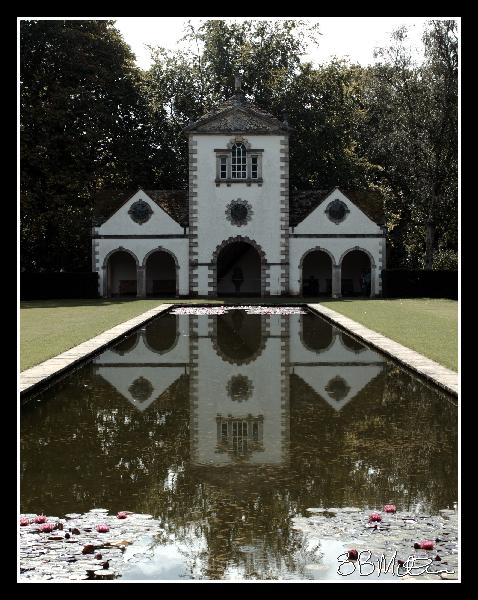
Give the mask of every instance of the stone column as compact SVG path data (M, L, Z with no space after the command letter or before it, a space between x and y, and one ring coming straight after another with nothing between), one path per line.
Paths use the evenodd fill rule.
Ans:
M376 293L375 291L376 289L376 268L375 266L371 266L371 284L370 282L371 287L370 292L370 296L371 298L375 297Z
M145 298L146 296L146 287L145 268L141 266L137 266L137 297L140 298Z
M107 266L103 266L102 269L102 296L105 298L109 297L108 296L108 271Z
M333 265L332 270L332 298L341 298L341 265Z

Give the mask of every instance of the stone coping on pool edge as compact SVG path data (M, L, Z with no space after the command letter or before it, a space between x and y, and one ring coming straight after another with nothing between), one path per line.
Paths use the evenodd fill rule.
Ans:
M20 395L24 395L48 380L51 379L107 346L117 339L171 308L173 304L160 304L160 305L124 322L119 324L108 330L56 356L20 373Z
M458 396L459 389L458 378L458 373L447 368L415 351L396 342L380 334L333 310L318 304L306 304L312 311L345 329L368 344L378 349L437 385L453 395Z
M360 324L355 321L319 304L306 304L300 303L313 311L345 329L354 335L405 365L453 395L458 395L458 373L453 371L418 353ZM58 355L20 373L20 395L24 395L48 380L68 369L107 346L120 337L169 309L177 304L161 304L90 339Z

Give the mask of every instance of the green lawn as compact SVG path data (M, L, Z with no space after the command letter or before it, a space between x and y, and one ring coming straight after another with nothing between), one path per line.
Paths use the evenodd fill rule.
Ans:
M206 304L208 300L201 299L189 300L162 300L158 299L144 300L122 300L100 299L96 300L54 300L21 302L20 319L21 338L20 351L20 369L24 370L52 357L118 324L152 308L163 302ZM401 300L367 300L327 301L323 304L425 355L450 368L457 370L457 302L450 300L420 299ZM288 298L269 298L268 303L287 304L301 302L313 302L313 299ZM261 303L260 299L236 299L221 300L236 303Z
M120 323L136 316L160 304L162 300L93 300L61 300L27 301L21 302L20 319L20 333L21 337L20 352L20 369L24 370L65 351L87 340Z
M458 301L443 299L378 299L376 300L338 300L324 301L323 305L344 315L420 353L453 370L458 371Z

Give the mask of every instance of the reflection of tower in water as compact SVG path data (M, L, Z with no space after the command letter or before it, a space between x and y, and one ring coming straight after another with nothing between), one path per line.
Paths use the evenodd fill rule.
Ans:
M232 310L223 315L201 317L191 316L190 327L190 350L191 462L195 465L206 465L212 467L223 467L235 465L283 465L288 455L288 328L287 317L280 315L246 315L243 310Z

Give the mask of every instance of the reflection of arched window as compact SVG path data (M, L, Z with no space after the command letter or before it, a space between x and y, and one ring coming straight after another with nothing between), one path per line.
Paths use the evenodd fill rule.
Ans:
M322 352L328 348L332 343L334 334L332 325L323 319L312 314L309 313L301 316L301 335L304 346L309 350L316 352Z
M263 342L262 329L262 322L261 315L247 315L243 310L232 310L225 314L217 316L216 327L216 343L217 349L222 358L234 364L241 364L249 362L258 357L262 349Z
M171 350L176 344L178 333L178 326L177 315L171 314L166 314L159 319L153 321L147 325L144 335L146 344L150 350L160 353L165 353Z
M110 349L121 356L126 354L132 350L137 344L139 335L139 332L135 332L122 340L117 344Z
M232 179L246 179L247 175L247 160L246 149L244 144L234 144L232 147Z
M263 416L253 417L251 414L246 417L224 417L220 415L216 416L217 427L217 443L216 450L219 452L227 452L237 459L247 459L253 451L263 451Z
M344 333L341 333L341 339L344 346L355 353L359 353L365 350L366 349L364 345L357 341L353 338Z

